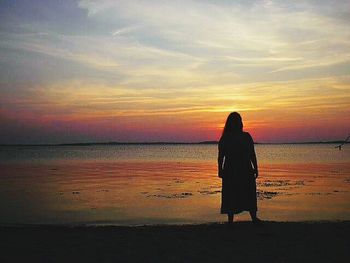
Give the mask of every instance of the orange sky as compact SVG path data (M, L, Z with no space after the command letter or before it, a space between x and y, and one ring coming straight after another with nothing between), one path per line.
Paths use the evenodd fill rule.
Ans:
M243 117L245 128L259 142L276 142L338 140L344 139L350 131L350 40L347 1L339 1L330 7L327 1L287 3L282 1L245 1L238 3L223 1L98 1L88 0L48 3L44 5L39 0L25 3L6 1L0 7L1 20L0 61L0 143L55 143L101 141L189 141L218 140L227 115L233 111L239 111Z

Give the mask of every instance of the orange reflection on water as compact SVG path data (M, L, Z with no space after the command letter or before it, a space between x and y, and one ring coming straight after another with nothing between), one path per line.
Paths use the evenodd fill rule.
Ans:
M0 191L2 213L0 222L5 223L95 223L128 224L161 223L191 223L226 220L224 216L219 214L221 182L217 175L215 162L168 161L57 161L39 164L1 164L2 173ZM260 216L265 219L276 220L291 220L350 219L350 163L336 163L334 164L260 164L260 176L257 180ZM242 215L239 219L246 219L248 215Z

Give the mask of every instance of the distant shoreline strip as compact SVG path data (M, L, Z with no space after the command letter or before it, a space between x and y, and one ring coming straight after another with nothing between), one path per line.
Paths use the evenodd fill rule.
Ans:
M33 146L97 146L120 145L203 145L218 144L218 141L204 141L200 142L98 142L76 143L71 143L49 144L0 144L1 147L5 146L7 147L11 146L12 147L19 147L26 146L24 147ZM338 141L313 141L309 142L281 142L277 143L261 142L255 142L255 144L268 145L277 145L296 144L300 145L301 144L338 144L340 143L349 144L350 142Z

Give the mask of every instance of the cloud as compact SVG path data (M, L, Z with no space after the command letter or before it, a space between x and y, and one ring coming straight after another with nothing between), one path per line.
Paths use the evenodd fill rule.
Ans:
M246 1L235 3L228 1L102 1L83 0L78 2L79 13L87 13L86 21L80 18L79 23L93 26L81 31L82 25L77 28L75 33L58 32L57 24L43 28L34 23L21 26L22 33L3 33L0 47L34 52L60 59L72 61L97 70L120 75L120 84L132 87L151 86L158 82L164 88L176 86L186 87L218 83L222 84L255 82L261 80L261 76L270 81L277 80L283 71L283 80L295 79L295 71L301 71L304 78L315 77L315 70L320 69L319 77L324 77L322 67L347 67L350 62L350 38L347 21L339 19L337 15L341 10L336 6L331 11L327 11L328 4L324 2L317 4L286 3L279 1ZM100 76L97 72L95 79Z
M328 3L324 2L309 4L291 3L287 5L282 1L248 1L244 3L233 4L226 1L164 1L96 1L84 0L79 2L80 7L87 10L91 19L102 20L117 25L121 22L142 25L142 30L136 30L128 35L129 45L137 44L148 48L152 47L160 50L175 51L192 56L183 65L176 64L195 74L207 75L216 72L231 72L234 78L226 78L226 83L254 81L258 79L254 73L267 74L281 72L290 72L283 75L285 79L293 79L295 71L303 71L303 77L314 77L315 69L327 66L337 66L342 64L346 68L350 62L350 35L347 29L347 21L338 20L337 14L342 10L335 6L331 12L326 10ZM163 66L162 54L152 61L153 67ZM188 68L187 66L196 64L197 68ZM171 64L177 59L173 58L167 63ZM274 80L275 74L271 74L270 79ZM138 67L149 67L141 63ZM220 79L220 73L215 81Z
M217 126L218 119L223 119L228 112L238 110L247 116L249 125L253 126L254 116L262 117L254 127L263 127L275 122L277 117L282 117L284 125L304 122L306 118L319 118L319 121L341 118L346 120L350 102L348 72L350 61L350 37L346 5L350 1L337 1L331 7L327 1L199 1L191 0L169 1L143 1L81 0L76 3L72 2L61 10L62 16L55 15L56 5L43 7L39 2L33 1L30 10L38 9L38 15L27 14L25 6L7 10L0 8L2 22L0 26L0 87L2 95L0 101L3 113L14 118L69 121L90 120L135 120L134 125L147 121L156 125L157 115L162 122L168 117L179 126L184 123L212 129Z

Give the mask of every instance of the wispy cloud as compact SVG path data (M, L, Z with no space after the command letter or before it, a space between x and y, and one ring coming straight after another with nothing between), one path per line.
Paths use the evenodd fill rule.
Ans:
M350 42L348 0L338 1L331 6L325 1L198 1L194 0L164 1L142 1L82 0L56 10L59 6L50 4L45 8L35 1L30 4L13 3L15 12L0 8L2 22L0 26L0 82L2 114L16 118L23 118L72 121L87 120L129 120L128 125L142 123L146 120L155 125L157 116L160 122L170 116L178 126L185 123L218 130L218 120L223 120L229 111L238 110L245 115L249 127L261 128L279 122L286 126L316 119L326 121L338 119L348 120L350 105L349 90ZM37 17L24 11L33 5L38 9ZM61 16L54 15L58 10Z
M224 68L234 65L238 66L241 61L250 61L251 67L272 67L268 72L274 72L300 69L305 70L305 64L315 67L327 65L331 65L348 62L349 51L350 35L347 29L347 22L325 14L320 11L325 3L320 3L321 7L309 6L298 6L298 3L287 6L274 1L253 3L245 5L227 4L197 1L117 1L94 1L84 0L80 2L80 7L88 10L89 15L93 19L107 18L110 23L118 24L121 19L143 25L143 30L137 31L130 39L137 40L139 43L169 50L179 50L183 53L187 53L207 61L217 58L238 57L240 61L234 60L222 62L220 66ZM110 15L113 10L114 16ZM284 58L295 58L290 60ZM263 59L265 63L261 65Z

